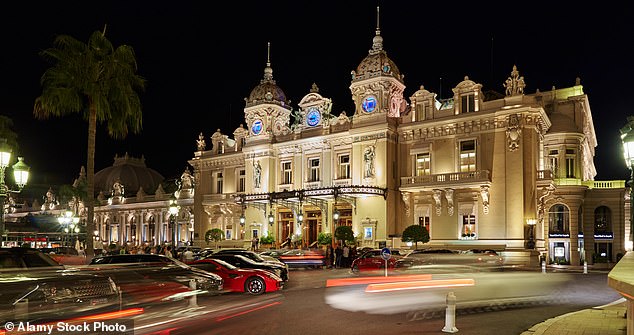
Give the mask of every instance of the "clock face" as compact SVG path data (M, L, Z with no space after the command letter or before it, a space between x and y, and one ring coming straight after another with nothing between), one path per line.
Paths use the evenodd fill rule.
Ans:
M377 103L376 98L373 96L369 96L365 98L362 103L362 108L366 113L370 113L372 112L376 109Z
M255 135L259 135L262 131L263 127L263 123L262 120L255 120L252 125L252 127L251 129L253 134Z
M318 124L319 124L321 118L321 114L319 110L315 108L311 108L308 113L306 117L306 119L307 125L312 127L317 125Z

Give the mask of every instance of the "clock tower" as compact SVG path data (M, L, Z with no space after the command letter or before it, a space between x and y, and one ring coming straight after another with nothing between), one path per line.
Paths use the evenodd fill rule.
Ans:
M245 98L246 105L244 111L248 131L247 142L258 140L272 140L274 135L283 135L290 132L289 123L291 110L290 103L282 89L276 85L273 75L273 71L270 60L270 43L268 43L267 57L267 61L264 73L264 77L256 87L251 92L248 98Z
M358 120L371 119L389 117L399 117L406 107L406 101L403 97L403 93L405 86L403 81L404 75L402 75L394 62L388 57L386 52L383 48L383 39L380 34L379 21L379 7L377 7L377 21L376 34L373 40L372 48L355 70L351 71L352 82L350 87L353 100L355 104L355 111L353 121Z

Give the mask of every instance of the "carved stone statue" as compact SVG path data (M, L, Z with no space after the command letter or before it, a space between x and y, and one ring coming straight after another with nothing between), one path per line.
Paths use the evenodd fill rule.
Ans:
M180 178L180 182L179 189L189 189L193 188L194 182L194 176L190 173L189 169L186 168Z
M124 187L121 183L120 180L117 179L114 183L112 187L112 195L115 196L123 196L124 194Z
M260 188L261 186L261 171L262 169L260 164L257 160L254 164L254 187L256 188Z
M204 137L202 131L199 135L197 142L197 147L198 151L204 151L206 147L206 143L204 139Z
M371 146L366 147L364 151L364 176L365 178L369 178L374 177L375 169L374 169L375 147L374 145L369 145Z
M526 85L524 80L524 76L520 77L516 66L514 64L510 77L508 77L503 85L506 90L506 96L520 95L524 93L524 89Z

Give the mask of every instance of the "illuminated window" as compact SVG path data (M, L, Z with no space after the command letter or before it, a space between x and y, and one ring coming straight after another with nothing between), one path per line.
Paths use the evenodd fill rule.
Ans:
M319 158L313 158L309 159L309 182L313 182L321 180L320 179L320 162Z
M369 240L371 240L373 235L373 228L371 227L365 227L364 230L364 239Z
M558 178L558 150L550 150L548 155L547 160L549 166L546 168L550 168L555 178Z
M460 172L471 172L476 171L476 155L475 140L464 141L460 142L460 154L459 158Z
M217 177L216 192L216 193L221 194L223 191L223 176L222 172L218 172L216 176Z
M472 94L468 95L463 95L461 98L461 113L465 113L474 112L475 110L475 96Z
M421 153L416 155L416 176L430 175L431 171L430 170L430 154L428 153Z
M476 220L475 215L471 214L463 214L462 217L461 238L467 238L471 239L476 237Z
M282 175L283 183L281 184L292 184L292 165L291 161L286 161L281 163L282 165Z
M572 149L566 149L566 178L575 178L575 151Z
M612 231L611 222L611 211L608 207L604 206L600 206L595 209L594 214L594 233L604 233Z
M246 178L246 172L244 169L240 169L238 173L238 184L237 191L240 192L245 192Z
M350 174L350 157L347 153L343 155L339 155L338 159L339 161L339 170L338 179L348 179L351 177Z
M549 210L549 233L557 233L562 234L569 233L569 211L566 206L561 204L553 205Z

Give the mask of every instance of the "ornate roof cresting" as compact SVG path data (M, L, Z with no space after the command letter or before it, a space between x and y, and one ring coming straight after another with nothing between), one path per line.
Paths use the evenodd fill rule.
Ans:
M514 65L510 77L508 77L503 85L506 90L506 96L511 96L524 94L525 82L523 76L519 76L519 72L517 69L516 65Z

